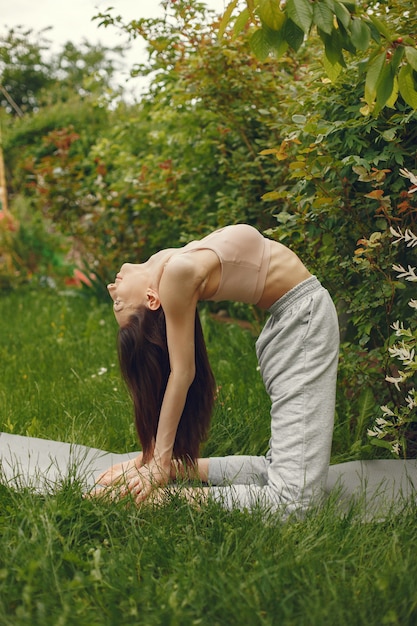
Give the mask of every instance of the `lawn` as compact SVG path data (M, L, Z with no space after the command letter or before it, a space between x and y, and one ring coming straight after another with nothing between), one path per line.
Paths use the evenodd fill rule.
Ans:
M341 516L333 499L302 521L283 523L276 517L263 517L260 512L226 512L212 502L201 508L192 507L176 492L161 509L145 506L139 510L124 505L84 499L77 480L46 496L0 487L0 625L84 626L105 625L222 625L345 626L417 623L417 541L416 506L405 502L401 514L391 514L383 520L363 523L360 505L353 505L348 513ZM138 449L129 400L118 371L115 346L116 327L109 304L97 302L79 292L58 293L48 288L4 293L0 300L0 407L1 431L78 443L122 453ZM212 429L203 453L221 455L233 453L263 454L267 448L269 432L268 402L257 368L253 334L234 325L214 323L203 310L202 320L219 389Z

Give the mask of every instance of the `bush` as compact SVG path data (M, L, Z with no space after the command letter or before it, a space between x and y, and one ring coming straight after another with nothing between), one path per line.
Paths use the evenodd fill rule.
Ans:
M14 288L33 280L37 282L41 280L52 285L57 281L62 281L66 278L71 276L73 269L67 258L69 247L68 239L61 234L57 233L54 225L35 211L31 210L29 201L22 197L14 199L11 209L13 217L13 222L6 218L0 219L0 247L1 251L0 262L0 288Z

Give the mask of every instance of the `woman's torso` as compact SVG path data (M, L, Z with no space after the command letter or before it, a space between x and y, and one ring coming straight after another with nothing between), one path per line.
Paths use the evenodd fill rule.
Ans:
M200 240L191 242L179 250L172 250L168 260L178 254L189 255L199 275L199 300L228 300L256 304L262 308L268 308L285 293L311 275L297 256L285 246L262 236L255 228L245 224L238 224L220 229Z

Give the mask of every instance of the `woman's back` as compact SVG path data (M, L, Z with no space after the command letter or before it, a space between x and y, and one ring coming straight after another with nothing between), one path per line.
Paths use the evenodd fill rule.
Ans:
M278 298L311 275L297 256L287 247L277 242L264 238L254 227L244 224L237 224L220 229L198 241L192 241L177 253L184 254L210 250L216 254L220 265L220 271L213 282L211 275L206 280L211 283L212 289L204 289L201 299L206 299L215 301L226 300L257 304L262 308L269 308Z

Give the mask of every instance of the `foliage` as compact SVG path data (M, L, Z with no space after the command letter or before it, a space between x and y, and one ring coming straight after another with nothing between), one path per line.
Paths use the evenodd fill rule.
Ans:
M279 186L266 192L263 197L275 214L278 225L269 231L271 235L292 247L327 286L337 302L342 328L342 340L339 382L339 411L337 428L348 421L353 436L357 429L357 416L362 414L365 402L369 421L377 413L381 398L385 402L394 400L392 391L384 380L388 372L387 343L391 334L390 326L399 316L406 321L410 315L403 292L391 275L391 267L395 261L406 263L410 251L406 250L399 255L391 245L390 226L395 224L407 227L414 225L415 207L397 174L400 167L412 168L415 161L416 129L416 114L401 106L374 116L365 117L360 113L359 95L362 84L354 85L353 68L348 68L342 80L335 86L320 80L317 66L312 62L304 69L302 85L298 85L298 98L288 103L285 120L271 120L271 125L280 124L282 142L263 151L264 158L274 160L282 176ZM369 453L365 422L362 429L363 449L355 448L358 454L365 456ZM374 399L372 412L368 395L364 396L364 385L372 390Z
M210 229L228 222L245 221L263 228L275 223L268 211L261 212L260 196L274 174L274 167L263 160L259 153L271 140L271 131L264 124L271 102L276 96L276 75L280 74L285 85L296 65L292 62L278 65L271 60L269 72L258 72L259 64L253 57L244 41L231 42L228 51L217 41L215 27L210 25L196 33L186 31L187 23L180 31L180 43L157 50L152 67L157 74L147 98L137 106L127 107L121 105L113 112L99 110L101 131L93 138L90 120L83 112L94 109L91 102L83 102L78 119L62 115L58 129L46 125L52 117L41 114L15 124L5 140L12 160L16 190L30 193L35 207L60 224L65 232L75 236L82 247L85 260L94 267L94 272L104 281L113 276L115 266L124 258L145 258L162 246L172 246L203 234ZM153 43L165 33L166 38L170 37L169 23L149 24L148 40ZM26 155L16 148L29 132L34 145L26 148ZM32 130L36 125L43 134L42 144ZM75 111L75 102L67 104L67 111Z
M32 213L23 198L19 198L12 204L13 220L9 220L0 211L0 289L16 288L34 279L38 281L50 281L53 277L62 281L72 274L72 269L66 257L69 251L68 240L58 233L51 222L45 219L41 215Z
M387 382L393 385L397 391L401 393L399 400L394 404L381 406L383 417L376 417L374 428L367 430L373 444L379 446L387 448L397 456L413 453L416 448L417 414L416 416L417 398L415 387L415 374L417 370L417 357L416 353L417 337L417 328L414 319L411 327L405 326L403 321L397 320L392 324L395 339L388 349L393 363L390 374L386 378ZM404 231L391 227L391 233L397 245L402 242L409 248L414 249L417 245L417 237L409 228ZM410 265L406 268L399 264L395 264L393 268L397 273L397 277L412 283L417 282L416 268ZM407 170L401 170L402 174L411 180L413 184L408 193L414 193L417 189L417 177ZM413 298L407 302L414 313L417 306L417 301Z
M48 28L37 33L30 29L18 27L9 31L0 37L0 106L9 113L20 116L56 102L64 102L78 94L81 99L95 93L99 93L109 89L115 69L115 63L109 52L122 55L122 48L109 49L99 45L95 46L85 42L76 47L71 42L67 42L60 52L49 58L45 55L50 43L45 36Z
M251 47L258 58L264 59L272 52L280 57L290 48L296 52L302 47L306 37L317 34L324 49L323 67L330 80L335 81L346 66L346 54L357 55L361 59L367 52L369 57L365 60L366 76L363 113L378 113L385 107L393 107L399 96L413 109L417 109L417 53L415 37L415 17L403 1L386 3L374 1L364 5L348 0L317 0L313 3L306 0L292 0L282 3L278 0L247 0L247 7L238 14L234 22L234 33L238 33L250 23L255 27L249 31ZM239 0L232 0L225 13L219 30L220 36L224 33L233 12L239 4ZM402 13L401 30L397 32L395 19L388 20L392 13Z
M45 38L45 31L41 31L36 35L29 29L17 28L16 30L12 29L0 39L0 66L1 106L13 114L22 115L25 111L32 110L37 106L39 94L45 89L51 86L53 81L47 63L44 58L44 53L48 46L48 42Z
M259 198L274 172L258 153L271 141L271 131L264 126L272 102L278 98L277 83L286 84L297 65L291 61L285 64L256 62L245 40L229 40L227 49L217 41L216 24L208 23L205 10L202 4L178 2L169 6L169 20L143 19L124 24L120 16L116 18L103 14L98 17L107 25L116 23L134 36L142 36L148 44L149 63L146 69L139 69L154 76L146 102L147 122L152 131L147 133L148 149L144 161L146 169L142 174L143 185L138 185L136 196L144 195L162 227L159 236L168 237L163 226L166 214L170 221L169 231L183 241L190 236L199 236L211 227L234 221L247 221L263 227L271 224L271 216L262 213ZM142 228L146 228L146 220L138 215ZM148 237L153 238L157 234L149 232ZM145 207L140 211L145 218Z

